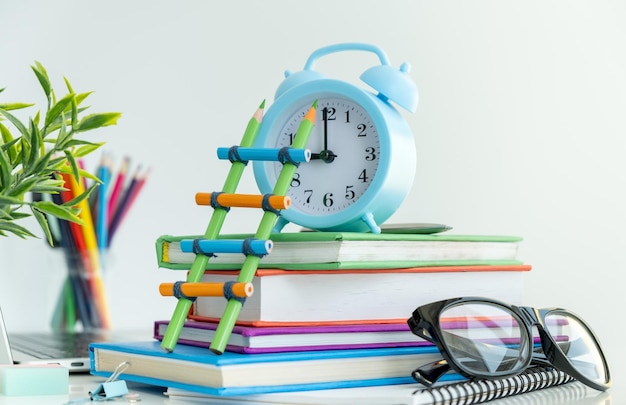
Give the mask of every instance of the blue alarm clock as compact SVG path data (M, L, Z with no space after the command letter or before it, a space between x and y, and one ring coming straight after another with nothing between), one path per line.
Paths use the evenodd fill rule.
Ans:
M385 52L377 46L360 43L343 43L320 48L310 55L303 70L295 73L287 72L275 95L275 101L267 110L255 142L255 148L278 148L290 146L302 118L313 102L317 99L317 116L307 146L312 152L311 161L300 164L293 178L287 195L292 199L290 209L282 211L274 231L278 232L289 222L312 229L324 231L346 231L379 233L381 224L397 210L411 189L416 169L416 157L414 137L407 123L392 103L411 112L416 111L418 100L417 87L408 74L410 67L406 62L398 68L392 67ZM376 93L361 88L345 81L328 78L313 68L319 58L332 53L347 51L364 51L374 53L381 63L369 68L360 76L361 80L372 88ZM282 167L281 162L266 162L254 161L255 180L262 193L271 193Z

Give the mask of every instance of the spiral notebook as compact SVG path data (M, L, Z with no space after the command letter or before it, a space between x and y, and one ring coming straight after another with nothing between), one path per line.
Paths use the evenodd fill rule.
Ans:
M430 388L424 388L419 384L407 384L388 386L349 388L299 392L285 392L270 394L262 394L224 398L171 388L165 394L172 398L198 398L209 399L216 403L240 403L250 402L255 403L282 404L286 403L299 404L354 405L381 405L385 404L402 405L437 405L462 404L477 404L539 390L568 383L574 380L571 376L552 368L544 367L533 367L516 376L495 380L462 381L453 383L446 383Z

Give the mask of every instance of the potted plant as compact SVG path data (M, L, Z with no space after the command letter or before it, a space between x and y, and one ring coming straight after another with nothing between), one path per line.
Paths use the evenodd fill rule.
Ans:
M33 232L19 223L25 218L34 216L41 227L49 243L52 244L52 236L46 215L82 224L76 204L87 198L100 181L97 177L80 168L77 159L85 156L102 146L104 142L92 142L77 138L88 131L116 124L121 115L119 112L92 113L84 114L88 107L82 105L91 92L76 93L66 78L64 78L67 93L62 97L57 97L42 63L36 62L31 67L43 90L47 103L45 110L37 112L27 119L21 119L11 111L26 109L36 104L19 102L0 104L0 236L15 235L22 238L37 237ZM56 194L65 190L64 182L59 173L70 173L77 179L84 177L93 180L93 185L83 193L72 200L59 204L49 200L37 201L30 201L28 197L29 193ZM0 88L1 94L5 88Z

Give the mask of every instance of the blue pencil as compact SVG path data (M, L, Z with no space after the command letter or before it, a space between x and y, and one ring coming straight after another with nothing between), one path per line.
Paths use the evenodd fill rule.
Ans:
M252 254L253 255L262 256L270 253L272 249L273 244L271 240L267 240L247 239L243 240L239 239L221 239L217 240L203 239L184 239L180 241L181 251L191 253L234 253Z
M221 147L217 149L217 153L218 159L223 160L227 159L232 160L247 161L251 160L264 161L276 161L307 162L311 159L311 151L307 149L299 149L287 148L283 149L275 148L248 148L235 146L231 148Z
M107 197L107 192L111 178L111 172L109 159L107 155L105 155L98 171L98 176L102 182L99 187L99 190L97 202L98 209L97 210L96 233L98 246L100 253L101 261L104 261L104 254L108 244L108 212L107 208L108 204Z

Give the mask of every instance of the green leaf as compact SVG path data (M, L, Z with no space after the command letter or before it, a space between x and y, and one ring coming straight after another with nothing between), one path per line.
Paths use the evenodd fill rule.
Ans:
M57 205L50 201L39 201L41 202L32 203L32 207L46 214L65 220L77 223L81 225L84 223L78 215L80 211L72 206L61 205Z
M40 148L44 146L42 138L38 128L32 120L30 122L30 143L31 148L30 153L28 159L28 164L25 168L25 172L32 172L26 169L33 166L39 156Z
M0 134L2 138L3 143L9 143L14 140L14 139L11 133L6 126L4 126L1 122L0 125Z
M68 138L64 144L64 149L72 149L72 153L74 157L77 157L73 148L77 146L81 146L87 143L87 142L82 140L76 139L72 137L72 139Z
M25 203L20 199L12 196L0 195L0 205L22 205Z
M6 110L6 111L27 108L33 106L34 104L15 102L17 103L0 103L0 108Z
M63 206L67 206L72 207L76 206L81 202L87 198L88 198L91 193L98 185L99 184L92 184L89 188L82 193L71 200L63 204Z
M24 136L23 135L20 139L21 153L20 152L21 158L21 162L22 166L27 166L28 164L28 158L30 154L31 149L28 137Z
M67 166L67 161L64 154L62 155L59 154L52 157L48 165L48 169L52 171L58 171L62 170L63 167Z
M72 132L76 130L76 128L78 125L78 117L79 113L78 108L78 103L76 98L75 97L72 101L71 106L71 120Z
M34 206L31 206L31 210L33 214L40 226L43 231L50 246L53 246L54 243L48 222L44 214L36 209Z
M74 129L76 132L81 131L85 131L116 124L118 119L121 117L121 113L117 112L111 112L107 113L97 113L88 115L82 118L79 123L77 129L74 125Z
M11 186L12 180L12 170L8 154L2 149L0 149L0 190L4 190Z
M55 149L59 150L63 150L66 149L64 145L70 138L71 140L72 132L68 132L65 121L64 119L61 123L61 124L55 146Z
M0 115L2 115L6 117L18 130L22 135L23 136L28 136L28 131L25 125L16 117L2 108L0 108Z
M37 160L33 165L31 171L30 169L30 173L36 174L40 174L48 170L48 166L51 158L54 151L50 150L40 157Z
M69 93L53 105L51 109L47 112L45 122L45 127L47 127L54 122L57 118L61 116L61 115L71 104L75 96L73 93Z
M13 222L4 220L0 220L0 231L10 232L22 238L31 237L37 237L27 229Z
M55 194L61 192L65 190L64 185L64 181L61 179L56 179L46 175L44 176L40 176L39 180L36 185L32 187L31 192L50 194Z
M78 178L82 177L90 179L98 183L102 182L97 176L89 172L79 168L78 171L78 176L80 177L74 177ZM59 172L74 175L74 172L71 167L72 166L64 165L56 170L59 171Z
M49 78L46 70L40 62L35 61L35 66L30 66L39 81L42 88L48 99L50 101L51 93L51 86Z
M68 79L64 76L63 79L65 83L67 89L69 93L74 93L74 91Z
M13 189L9 189L8 196L11 197L15 197L20 198L30 190L37 183L39 179L36 177L30 177L23 180L18 182L18 183Z
M77 105L81 105L81 104L87 97L93 93L93 91L89 91L91 92L80 93L76 95ZM90 107L84 107L78 112L81 112L89 108Z
M72 170L71 174L78 180L80 179L79 171L79 167L74 157L71 152L72 151L66 150L65 153L66 158Z
M18 153L17 146L16 147L17 140L13 138L12 134L7 127L0 123L0 133L2 137L2 140L7 151L9 160L12 164L16 161Z
M16 211L14 211L10 213L10 217L14 219L15 220L17 220L25 218L32 216L31 215L27 213Z
M85 145L79 147L74 150L74 155L77 157L83 157L93 152L98 149L106 143L102 142L96 143L86 142Z

